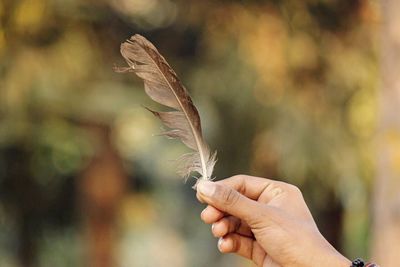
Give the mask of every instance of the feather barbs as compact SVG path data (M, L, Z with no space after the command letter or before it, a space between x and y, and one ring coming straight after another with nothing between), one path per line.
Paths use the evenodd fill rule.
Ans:
M121 53L130 67L115 69L120 72L133 72L144 81L145 91L154 101L171 108L175 111L159 112L147 108L151 113L160 119L163 124L170 129L160 134L172 138L180 139L184 144L195 152L184 154L178 159L179 165L178 173L185 178L189 177L190 173L196 172L201 175L200 179L210 180L216 160L216 152L212 153L209 148L202 135L201 123L199 113L187 91L173 70L162 55L158 51L155 46L142 36L135 35L121 45Z

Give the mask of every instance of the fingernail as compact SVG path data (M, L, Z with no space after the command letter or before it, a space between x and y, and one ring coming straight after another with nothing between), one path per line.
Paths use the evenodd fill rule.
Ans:
M201 212L200 216L201 215L202 218L204 212L205 212L206 209L203 209Z
M214 194L215 188L215 184L214 182L206 181L202 181L198 184L197 188L200 193L205 196L210 197Z
M213 223L211 227L212 232L213 231L215 227L215 223Z
M217 245L219 249L220 250L221 250L221 246L224 241L223 237L222 236L221 238L219 238Z

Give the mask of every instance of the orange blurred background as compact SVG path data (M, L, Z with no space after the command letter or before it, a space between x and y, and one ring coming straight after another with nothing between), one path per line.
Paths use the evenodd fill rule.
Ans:
M25 266L93 266L97 267L126 266L250 266L248 262L231 255L220 255L209 229L198 217L204 205L197 202L189 180L186 184L176 175L172 161L187 150L179 143L154 136L162 126L141 105L159 108L144 94L142 82L133 75L113 73L113 65L126 65L119 52L119 44L137 32L153 42L174 68L190 92L201 114L206 138L213 149L219 150L215 176L219 179L241 173L283 180L295 184L301 188L322 232L334 246L350 258L371 256L372 185L377 173L375 136L380 119L378 109L380 79L379 64L381 12L377 1L319 0L296 1L128 0L2 0L0 7L0 267Z

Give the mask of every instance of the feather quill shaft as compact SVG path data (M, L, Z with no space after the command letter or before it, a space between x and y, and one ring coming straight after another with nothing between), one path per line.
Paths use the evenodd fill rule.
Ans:
M172 138L180 139L187 146L196 152L185 154L178 159L180 167L178 172L187 179L192 172L196 172L201 175L200 179L210 180L216 160L216 153L211 153L209 147L203 138L199 113L187 91L173 70L162 55L158 51L155 46L142 36L136 34L125 42L121 44L121 53L130 67L116 68L116 71L123 72L133 72L144 81L145 91L151 99L175 110L166 112L159 112L146 108L162 121L162 123L170 129L160 134Z

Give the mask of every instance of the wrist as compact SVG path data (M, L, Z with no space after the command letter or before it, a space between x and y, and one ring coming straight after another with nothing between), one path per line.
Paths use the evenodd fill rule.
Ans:
M351 267L352 263L351 261L342 255L340 253L341 259L338 259L339 261L337 266L340 267Z
M340 253L332 246L331 246L328 242L329 246L319 253L317 262L320 264L316 265L310 265L313 266L336 267L351 267L352 263L351 260L348 259Z
M328 255L325 259L325 264L320 266L332 267L351 267L352 263L351 261L335 250L333 254L329 258Z

